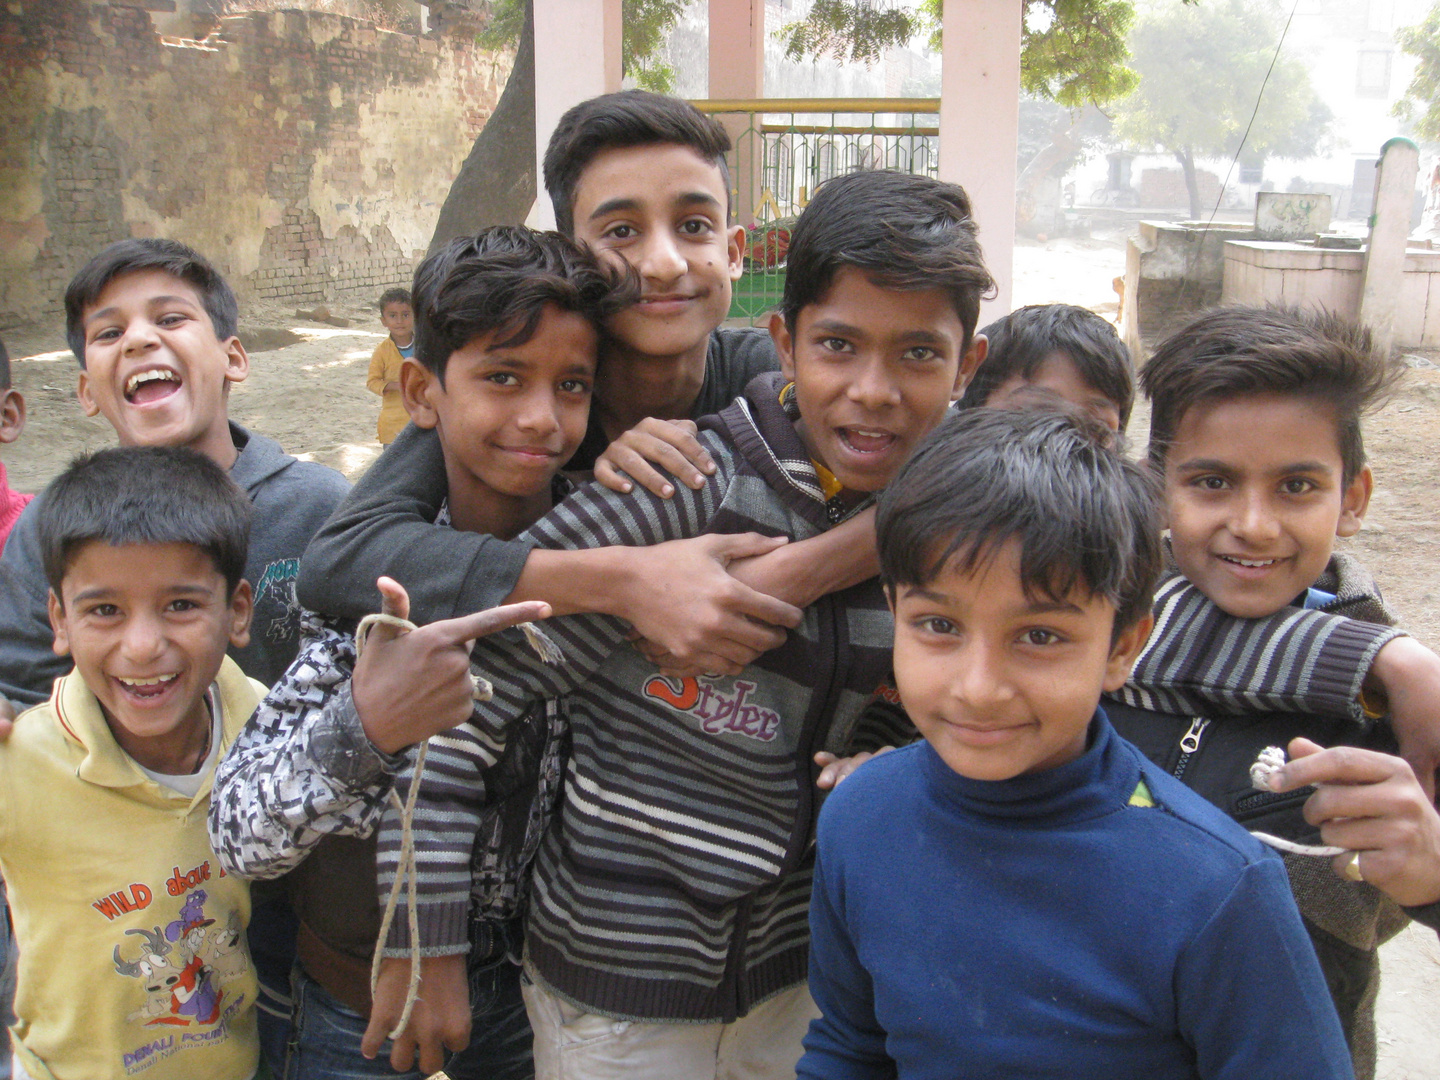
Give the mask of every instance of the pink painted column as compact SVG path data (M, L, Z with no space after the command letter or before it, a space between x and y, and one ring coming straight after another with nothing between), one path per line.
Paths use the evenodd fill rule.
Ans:
M710 99L747 100L763 97L765 13L765 0L711 0L708 6L708 95ZM735 145L735 174L731 178L731 195L736 221L747 226L753 224L754 207L758 197L762 156L757 134L746 135L750 117L744 114L727 114L719 117Z
M591 97L621 89L621 0L537 0L533 5L535 40L535 81L537 201L526 223L537 228L554 228L553 211L544 190L541 168L545 149L560 117L572 106Z
M963 185L970 196L987 264L999 287L996 299L982 306L981 323L1009 312L1011 304L1015 228L1022 0L944 0L939 165L940 178Z

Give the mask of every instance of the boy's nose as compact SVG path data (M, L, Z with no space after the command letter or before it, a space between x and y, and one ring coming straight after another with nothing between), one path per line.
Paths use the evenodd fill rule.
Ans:
M158 657L164 651L166 636L160 619L139 612L127 619L122 637L122 650L124 657L128 660L141 663L148 662Z
M1275 539L1279 533L1278 519L1266 498L1260 493L1246 493L1234 508L1230 528L1234 535L1250 543L1264 543Z
M124 354L129 355L157 346L159 339L154 325L147 319L133 319L126 325L122 336L121 347Z
M983 642L971 641L956 659L955 674L952 684L952 693L956 699L980 713L1012 697L1013 692L995 648Z
M662 229L650 232L646 238L637 270L646 281L667 282L673 281L685 273L687 264L675 238L667 231Z
M900 396L896 384L883 361L878 358L865 358L855 371L847 393L851 400L868 408L877 409L898 403Z
M557 405L552 394L537 393L527 396L516 413L516 423L520 429L540 435L548 436L560 428L560 423Z

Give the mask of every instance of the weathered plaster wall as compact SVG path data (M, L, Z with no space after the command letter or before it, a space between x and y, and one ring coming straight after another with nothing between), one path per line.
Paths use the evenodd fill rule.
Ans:
M217 262L242 296L315 300L373 292L406 281L426 246L449 185L502 90L512 59L458 39L429 39L382 31L362 21L316 12L255 13L230 17L204 42L159 37L143 9L87 0L9 0L0 10L0 326L28 320L59 309L68 277L101 246L122 236L168 236L188 242Z

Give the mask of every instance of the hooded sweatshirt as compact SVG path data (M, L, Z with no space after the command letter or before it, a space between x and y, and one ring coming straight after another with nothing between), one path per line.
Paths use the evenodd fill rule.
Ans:
M238 455L228 474L250 499L254 508L245 574L255 597L249 645L229 652L245 673L268 686L278 680L298 651L300 610L295 599L295 579L301 555L309 541L350 489L347 481L338 472L320 464L300 461L284 452L276 441L229 423ZM53 636L47 612L48 589L39 542L38 511L44 499L43 491L22 513L0 559L11 572L7 596L14 593L18 602L0 605L0 694L24 707L48 698L53 681L73 667L69 658L53 654Z

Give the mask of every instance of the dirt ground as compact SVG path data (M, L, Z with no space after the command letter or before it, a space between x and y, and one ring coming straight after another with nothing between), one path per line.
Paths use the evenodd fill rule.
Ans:
M293 307L249 305L240 332L252 351L251 375L233 391L230 415L241 424L277 439L288 451L358 477L380 451L374 437L379 401L364 388L368 359L384 333L372 307L331 304L331 314L351 320L347 328L298 317ZM1378 481L1364 530L1347 546L1373 569L1404 624L1429 646L1440 646L1440 558L1440 366L1440 352L1421 357L1394 399L1367 423L1367 447ZM7 330L14 385L26 396L30 419L20 442L4 448L3 460L15 490L38 491L74 454L110 444L113 433L102 420L85 418L75 402L76 363L64 346L61 326ZM1440 946L1434 933L1413 926L1381 950L1384 974L1379 1011L1380 1080L1419 1080L1440 1074ZM1110 283L1125 267L1122 236L1020 243L1015 254L1014 304L1061 301L1081 304L1113 317L1117 299ZM1131 434L1142 439L1149 418L1142 405L1131 422Z

